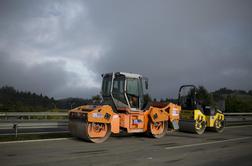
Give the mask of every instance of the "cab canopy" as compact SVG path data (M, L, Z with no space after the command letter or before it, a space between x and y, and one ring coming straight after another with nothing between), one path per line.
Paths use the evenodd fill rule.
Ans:
M103 103L111 105L113 107L114 111L117 111L124 108L128 108L132 110L142 110L145 106L147 104L144 100L144 96L147 95L148 84L148 80L142 76L138 74L129 73L121 72L115 72L111 73L107 73L102 75L103 79L101 94L103 98Z

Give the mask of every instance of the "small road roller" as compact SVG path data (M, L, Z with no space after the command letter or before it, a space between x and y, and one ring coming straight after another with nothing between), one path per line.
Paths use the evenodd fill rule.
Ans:
M196 133L200 135L204 133L205 129L207 129L215 131L220 133L223 132L225 126L225 122L224 115L220 110L212 106L204 105L202 101L207 100L205 99L201 99L197 97L197 89L195 85L184 85L180 87L179 92L178 103L181 107L180 117L179 124L179 130L182 131L191 132Z
M101 93L103 100L100 105L85 105L69 110L69 129L72 135L90 142L99 143L103 142L108 139L111 133L118 134L121 132L132 133L145 133L155 138L161 138L167 133L168 123L172 125L174 129L178 129L179 113L182 108L178 105L171 103L163 105L161 104L153 104L148 101L148 79L138 74L119 72L114 72L112 73L107 73L102 75L103 79Z

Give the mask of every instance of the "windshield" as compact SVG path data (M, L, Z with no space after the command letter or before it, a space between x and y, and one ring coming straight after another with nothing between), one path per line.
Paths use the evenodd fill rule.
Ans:
M102 89L102 96L110 96L111 85L112 81L112 76L111 75L109 76L110 75L106 76L103 78Z
M139 96L139 86L138 88L139 80L137 79L127 79L127 93L131 95L138 96Z
M195 101L195 88L190 86L185 86L187 87L183 87L180 92L179 100L179 104L181 105L183 109L194 109L196 104Z
M113 89L112 93L115 100L115 104L119 107L125 107L125 104L127 104L127 102L125 98L124 92L125 86L125 77L123 76L116 76L113 82Z

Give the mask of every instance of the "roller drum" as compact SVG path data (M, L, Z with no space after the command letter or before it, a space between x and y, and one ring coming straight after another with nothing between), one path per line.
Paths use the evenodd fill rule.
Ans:
M190 132L195 133L195 121L194 120L190 121L180 120L179 123L179 130L182 131Z
M180 120L179 123L179 130L182 131L187 132L196 133L200 135L204 133L206 126L205 122L202 122L202 127L201 127L198 129L196 129L196 125L197 125L195 120Z
M149 128L148 135L154 138L161 138L165 136L166 134L166 132L168 128L168 122L166 121L161 122L163 121L159 122L150 122L149 124Z
M107 125L107 131L105 136L104 137L94 138L90 137L89 134L89 125L92 123L89 123L83 120L79 120L75 119L77 120L70 120L69 123L69 129L71 134L76 137L79 138L83 139L87 141L97 143L101 143L108 139L111 134L111 125L109 124L105 124L103 125Z
M86 122L79 120L70 120L69 123L69 129L71 134L75 137L76 137L89 141L89 137L87 131L87 122Z

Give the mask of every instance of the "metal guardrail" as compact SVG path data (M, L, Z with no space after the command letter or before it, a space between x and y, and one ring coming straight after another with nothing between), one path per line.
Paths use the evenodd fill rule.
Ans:
M252 112L247 112L245 113L224 113L224 115L231 116L248 116L252 115Z
M0 131L7 131L11 134L13 135L13 133L17 136L21 129L22 130L29 129L35 131L35 130L44 129L53 129L57 130L63 128L67 128L68 120L67 121L68 113L66 112L0 112ZM6 133L0 132L0 135L7 135ZM34 133L36 132L31 132Z
M65 119L68 115L68 113L66 112L0 112L0 120L3 119L7 120L10 119L14 119L12 118L17 119L32 119L32 117L36 117L35 120L38 117L40 117L44 119L47 119L49 117L65 117Z
M251 112L248 112L244 113L224 113L226 121L226 125L228 126L243 125L248 124L252 124L252 114Z
M7 121L3 120L5 121L0 121L0 130L3 129L10 129L14 128L14 124L17 125L18 128L27 129L31 129L48 128L59 128L67 126L68 122L68 120L53 120L45 121L41 120L33 121L24 120L12 121Z
M29 130L30 132L30 133L35 134L37 131L37 134L40 134L41 129L45 131L52 131L50 132L41 132L44 133L65 133L67 129L68 124L68 120L66 119L62 120L1 120L0 123L0 135L16 135L17 138L18 133L27 134L29 134L25 131Z
M16 136L20 130L29 129L54 129L56 130L62 128L67 128L68 122L68 113L66 112L3 112L1 113L0 114L0 131L7 130L12 131L12 135L14 132ZM235 125L248 124L252 124L252 113L224 113L226 121L227 126ZM39 119L33 119L32 117L38 118L39 116ZM50 118L48 119L48 117L53 117L56 119ZM60 120L59 117L63 117Z
M0 117L4 117L9 116L9 117L14 116L68 116L68 113L66 112L0 112ZM235 113L224 112L224 115L252 115L252 112L247 112L239 113L241 112Z

